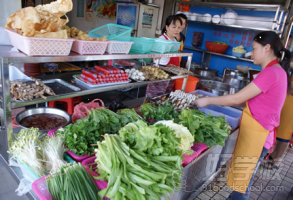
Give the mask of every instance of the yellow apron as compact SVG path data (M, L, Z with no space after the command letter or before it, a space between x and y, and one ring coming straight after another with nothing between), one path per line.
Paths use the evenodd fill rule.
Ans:
M263 128L263 126L256 121L252 116L247 102L246 106L243 111L241 119L240 128L230 166L228 173L227 184L229 187L235 191L245 194L251 178L264 146L266 140L269 133L269 131Z
M293 95L290 95L288 94L281 112L280 124L277 128L277 137L286 140L290 140L293 130Z

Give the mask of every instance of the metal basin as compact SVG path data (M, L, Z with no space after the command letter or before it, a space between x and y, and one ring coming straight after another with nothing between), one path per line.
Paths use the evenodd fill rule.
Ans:
M235 90L231 90L232 87L229 85L218 81L204 80L200 80L199 84L199 88L203 90L207 91L220 96L228 94L232 94L235 93Z
M195 74L199 75L200 76L211 78L214 78L216 75L218 71L216 70L210 69L196 68L195 70Z
M22 111L16 115L15 120L16 123L21 127L25 129L31 128L29 127L25 127L20 124L21 120L25 118L26 117L31 116L37 114L53 114L61 116L65 118L67 122L62 126L64 126L68 125L71 120L70 115L66 112L62 110L56 108L40 107L38 108L33 108ZM55 129L60 127L55 127L55 128L43 130L40 130L40 132L45 133L49 131L50 130Z
M223 83L229 84L230 86L240 89L244 88L249 82L250 81L246 78L239 76L237 76L225 75L223 81Z
M224 68L223 77L225 77L227 75L235 76L239 76L243 77L246 75L244 73L239 71L239 70L227 68Z

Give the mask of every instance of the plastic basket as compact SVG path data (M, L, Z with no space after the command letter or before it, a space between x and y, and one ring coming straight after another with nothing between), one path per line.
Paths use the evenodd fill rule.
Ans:
M240 122L241 114L242 116L242 111L238 110L237 109L225 106L224 107L215 105L210 105L203 108L199 108L198 110L207 114L211 113L214 116L225 116L225 120L231 125L232 129L232 130L238 127Z
M107 39L110 40L115 39L118 37L130 37L132 29L131 27L125 26L110 23L105 25L104 25L90 31L89 30L89 35L95 37L100 37L107 36Z
M186 166L199 156L200 156L202 152L208 149L206 144L201 143L197 143L195 144L191 147L195 152L194 154L190 156L184 155L183 156L182 166L184 167Z
M74 160L77 162L81 162L85 159L91 156L88 155L80 156L78 156L71 151L69 149L66 153Z
M10 39L13 46L20 50L29 56L58 56L62 55L64 56L69 55L74 39L58 39L44 38L26 37L19 34L13 31L7 30L6 30L9 34Z
M108 51L106 52L110 54L117 53L124 54L128 54L130 50L133 43L134 42L126 41L109 41L106 51Z
M214 93L207 92L203 90L196 90L192 92L189 92L189 94L195 94L193 95L202 94L205 96L217 97L219 95L212 94Z
M33 182L32 187L32 189L36 195L37 195L40 200L52 200L52 198L48 190L46 182L46 179L44 179L48 176L45 176ZM97 180L93 178L94 181L97 187L101 190L107 188L107 181ZM99 176L93 171L91 171L91 175L95 177ZM85 168L88 173L89 173L89 169Z
M171 49L173 45L173 43L167 40L163 39L156 39L151 51L153 52L164 53L170 52Z
M144 37L138 38L132 37L131 40L132 41L134 42L131 47L131 48L130 52L131 51L139 53L149 53L152 49L155 42L155 40L150 38L142 38Z
M73 51L79 54L104 54L105 52L107 47L108 41L89 41L79 40L75 40L73 43L72 47L72 51Z
M172 47L170 51L171 52L178 52L179 49L181 45L181 42L174 41L170 41L172 42Z

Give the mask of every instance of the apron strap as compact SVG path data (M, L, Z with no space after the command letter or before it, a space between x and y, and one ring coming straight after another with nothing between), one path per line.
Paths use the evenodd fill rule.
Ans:
M268 158L271 154L275 144L276 140L276 128L274 128L274 137L273 144L268 155L266 156L265 160L268 159Z

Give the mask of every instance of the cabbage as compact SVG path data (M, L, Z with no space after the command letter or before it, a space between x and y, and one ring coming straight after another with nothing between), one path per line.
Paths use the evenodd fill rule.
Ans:
M193 136L187 128L182 125L177 124L172 121L174 120L161 120L163 121L159 121L155 124L159 124L159 123L169 127L170 128L175 131L175 134L177 138L181 138L181 142L179 146L179 147L183 152L183 154L187 155L191 155L195 152L190 148L193 146L195 140Z

